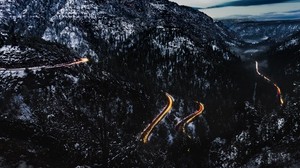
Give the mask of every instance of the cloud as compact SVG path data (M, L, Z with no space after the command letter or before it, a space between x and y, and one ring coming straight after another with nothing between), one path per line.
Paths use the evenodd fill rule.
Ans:
M299 20L300 18L300 10L292 10L294 11L280 12L273 12L267 13L263 15L258 18L260 20L295 20L293 19Z
M220 4L227 2L237 1L235 0L169 0L177 3L178 3L178 4L192 7L199 8L197 7L201 8L204 8Z
M231 6L219 8L211 8L199 10L214 18L219 18L217 19L224 18L233 18L235 17L240 18L237 16L246 16L244 17L252 16L252 18L258 16L267 17L265 16L272 17L279 16L283 18L283 17L288 19L299 18L300 20L300 2L290 2L286 3L278 3L270 5L270 4L251 6Z
M253 15L232 15L221 19L253 19L257 21L267 21L276 20L274 21L283 20L293 20L293 23L300 23L299 18L300 20L300 10L296 11L280 12L272 12L260 15L255 16Z
M215 8L231 6L245 6L260 5L271 4L287 2L292 1L300 1L298 0L238 0L236 1L223 3L221 4L209 7L207 8Z

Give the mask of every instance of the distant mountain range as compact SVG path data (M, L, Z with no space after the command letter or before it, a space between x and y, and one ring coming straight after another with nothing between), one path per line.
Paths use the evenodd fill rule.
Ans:
M242 41L245 43L231 49L236 52L237 54L247 58L260 55L265 53L269 51L270 47L271 47L285 40L289 37L300 31L300 20L283 20L263 21L259 21L251 19L227 19L225 20L221 20L216 23L224 25L224 29L228 28L234 34Z

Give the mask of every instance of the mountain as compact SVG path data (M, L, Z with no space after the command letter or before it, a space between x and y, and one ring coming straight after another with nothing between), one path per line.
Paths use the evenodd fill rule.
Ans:
M300 32L297 33L289 37L285 40L282 42L275 45L271 48L271 51L267 58L268 58L268 61L270 69L271 70L283 81L285 81L283 83L289 85L286 87L291 88L295 87L289 84L293 83L298 80L298 75L297 71L299 62L300 44Z
M219 21L227 27L227 28L235 33L240 41L244 41L244 44L238 46L233 49L237 54L247 58L261 55L265 54L274 44L279 43L283 41L288 37L300 31L300 20L280 20L264 21L260 21L241 19L229 19L227 20L221 20Z
M210 159L215 161L209 166L216 167L267 167L271 165L277 167L299 167L299 149L298 145L299 133L299 102L299 75L300 61L299 57L300 47L300 34L297 33L288 37L280 42L275 44L266 51L268 55L266 60L261 60L259 66L259 71L268 78L270 82L258 75L253 81L254 85L253 101L245 101L245 105L240 110L239 121L246 124L240 124L241 129L228 139L220 137L212 140L210 151ZM279 86L283 95L284 103L281 107L274 108L271 104L279 101L278 94L276 97L276 89L274 83ZM249 63L254 69L255 65L253 63ZM266 107L267 103L272 106ZM268 102L263 102L268 99ZM269 101L273 98L273 101Z
M33 166L38 167L196 167L234 167L246 165L263 151L267 151L269 144L275 144L282 134L288 133L280 126L288 121L282 116L273 114L281 111L274 95L274 88L256 75L254 69L246 69L244 63L230 51L231 47L239 45L240 41L234 32L215 22L208 16L194 9L178 5L166 0L116 0L110 1L102 0L66 0L44 1L29 0L23 1L12 0L5 2L0 0L0 88L0 163L1 167ZM153 131L148 144L143 144L140 140L140 134L168 102L163 92L171 94L175 99L172 110ZM201 101L205 107L203 114L188 125L187 132L190 136L178 132L173 128L177 122L195 111L197 107L194 101ZM36 70L29 70L33 66L50 66L63 65L84 57L90 59L88 63L56 68L40 68ZM261 162L260 166L280 165L290 161L275 158L270 162ZM22 71L9 71L13 68L23 68ZM294 159L297 155L288 157Z
M299 77L300 59L299 55L300 51L300 33L296 33L279 43L275 45L270 49L269 56L267 57L269 68L268 72L269 72L272 79L276 80L281 87L286 96L285 97L286 104L276 113L271 116L265 124L269 125L268 132L276 131L274 133L273 139L276 139L272 145L268 144L268 147L263 150L258 154L250 159L250 161L245 165L250 167L254 165L265 164L267 162L280 167L284 165L288 167L299 166L299 150L297 142L299 138L299 130L298 126L299 120L299 115L297 111L299 110L299 104L298 104L300 95L299 88L299 83L300 75ZM274 124L277 123L277 130L270 127L270 126ZM281 164L280 162L275 163L274 160L281 160ZM276 117L278 121L273 122ZM271 158L267 160L266 158Z
M1 68L15 68L22 67L39 66L46 65L50 63L52 64L58 64L62 62L69 62L76 57L75 53L70 51L66 46L60 45L56 43L48 42L41 39L32 37L30 38L22 38L13 36L9 39L5 39L1 48L0 49Z
M237 33L240 37L241 38L245 40L245 42L254 44L262 42L268 40L270 40L274 42L279 42L283 40L287 37L291 35L300 30L300 21L298 20L284 20L264 21L242 20L222 20L222 23L226 25L229 29Z
M150 1L108 1L74 0L64 1L61 0L57 1L47 1L43 2L29 1L24 2L12 1L2 4L2 26L8 25L16 33L25 36L39 36L46 40L60 42L75 50L83 55L86 54L92 55L95 59L104 55L108 49L114 50L125 41L144 31L158 27L173 27L182 29L199 39L199 42L205 44L214 40L218 39L223 36L222 32L215 34L217 28L214 24L212 19L205 15L198 12L197 10L186 7L181 7L174 3L163 1L154 0Z

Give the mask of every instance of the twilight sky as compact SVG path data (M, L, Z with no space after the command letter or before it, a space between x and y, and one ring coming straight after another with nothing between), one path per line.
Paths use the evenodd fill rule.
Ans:
M203 8L199 10L203 12L214 18L229 18L252 17L264 20L273 19L300 19L300 0L171 0L181 5L185 5L187 6Z

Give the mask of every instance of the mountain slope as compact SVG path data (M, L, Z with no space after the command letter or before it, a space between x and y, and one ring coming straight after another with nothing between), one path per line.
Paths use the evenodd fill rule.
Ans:
M248 124L235 134L230 141L224 138L217 138L212 142L212 146L210 150L210 157L216 159L212 166L241 167L263 167L271 165L277 167L299 167L299 149L298 145L299 135L299 95L299 69L300 61L299 53L300 49L299 40L299 33L297 33L270 49L267 62L268 68L261 68L260 71L267 76L281 88L285 104L281 107L270 109L264 107L273 102L263 102L265 97L261 94L267 93L272 96L274 100L278 101L278 97L275 96L275 89L269 84L263 79L257 78L255 87L256 93L254 103L249 102L245 102L245 108L241 109L243 116L240 121Z
M242 40L243 38L246 42L254 44L262 42L268 40L270 40L274 42L279 42L283 40L287 37L291 35L300 30L300 21L296 20L286 20L264 21L257 21L229 20L223 20L222 22L231 30L235 32L239 35Z
M232 19L227 20L222 20L218 22L220 22L231 31L236 34L236 35L241 42L240 45L236 45L230 48L244 59L250 59L254 58L258 56L263 57L269 53L266 52L271 51L273 45L279 43L283 42L287 38L298 32L300 29L300 20L285 20L263 21L258 21L238 19Z
M147 1L116 0L112 1L73 0L42 1L30 0L26 1L11 1L1 5L1 25L0 48L14 46L19 49L9 53L3 50L1 56L9 62L1 62L3 66L16 67L27 65L22 60L30 56L40 65L61 63L79 57L88 57L91 61L86 64L75 65L67 68L51 69L42 69L38 71L25 70L24 75L15 75L8 72L0 74L1 80L0 102L1 112L1 143L8 148L0 148L1 166L17 166L22 164L37 166L55 167L84 165L97 167L174 167L178 165L194 167L213 167L226 164L225 155L215 156L213 151L228 147L221 144L223 141L230 142L246 128L253 126L247 119L252 109L247 102L252 101L255 77L254 73L244 69L242 63L229 50L227 46L236 42L235 36L201 12L166 1L153 0ZM142 144L139 139L140 133L152 120L167 103L162 92L167 92L175 98L174 106L170 114L155 128L148 144ZM174 126L179 120L195 111L195 100L203 102L205 106L204 114L186 127L191 138L175 131ZM262 110L277 110L277 105L264 106L273 100L272 89L267 89L263 97L256 99L261 102ZM256 151L239 160L237 157L230 158L234 165L243 165ZM14 56L18 53L20 59L13 62L7 57ZM16 43L12 45L8 39L14 39L15 35L19 35L21 40L10 40ZM29 54L26 49L31 47L34 51ZM264 85L259 89L264 91L268 86ZM260 145L264 145L264 140Z

